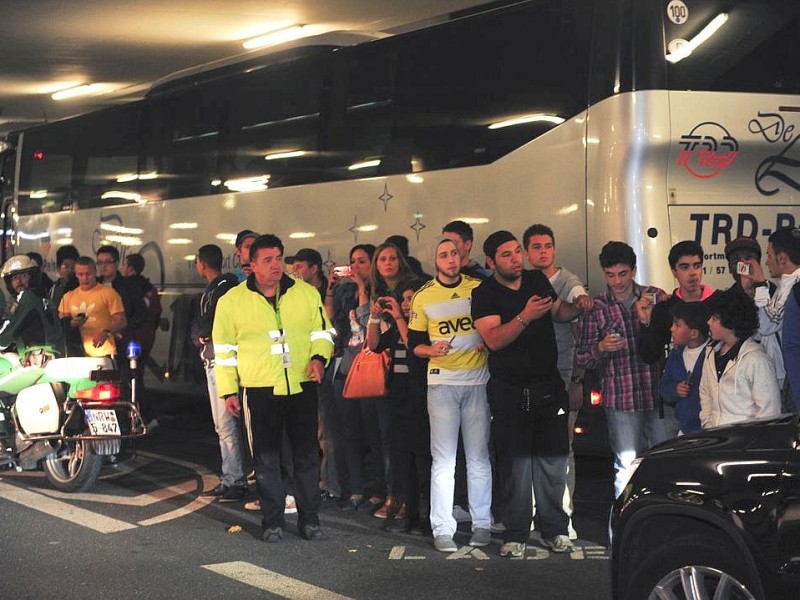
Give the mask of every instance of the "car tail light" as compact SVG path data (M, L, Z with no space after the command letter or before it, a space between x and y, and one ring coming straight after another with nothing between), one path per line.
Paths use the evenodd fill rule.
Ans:
M586 432L582 426L575 426L573 430L575 435L580 435Z
M592 390L590 396L590 404L594 406L600 405L602 402L602 393L598 390Z
M81 400L105 402L113 402L120 398L121 393L119 387L111 383L103 383L93 387L81 390L76 393L76 397Z

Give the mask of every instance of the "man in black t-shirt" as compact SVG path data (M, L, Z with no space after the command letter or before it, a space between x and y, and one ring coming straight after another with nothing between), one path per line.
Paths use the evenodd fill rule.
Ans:
M574 305L560 301L543 272L523 270L524 255L520 244L510 232L498 231L489 236L483 246L487 262L495 274L472 292L472 314L474 324L490 351L489 360L490 380L487 387L492 416L492 433L497 444L499 468L507 493L503 518L506 527L500 556L524 556L532 518L532 484L537 502L536 526L542 535L544 546L555 552L569 552L572 547L567 534L568 517L562 506L568 458L568 398L557 367L558 352L552 321L569 322L593 305L589 296L578 296Z

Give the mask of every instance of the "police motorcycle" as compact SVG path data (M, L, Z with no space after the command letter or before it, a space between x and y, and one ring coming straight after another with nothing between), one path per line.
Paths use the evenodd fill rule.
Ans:
M91 488L98 478L104 463L116 463L123 451L123 441L144 436L147 432L136 398L135 378L131 383L130 399L124 399L119 371L111 357L59 357L49 346L26 347L23 356L12 352L0 352L0 467L13 468L17 471L43 469L48 480L56 489L67 492L80 492ZM135 341L128 345L127 357L134 374L141 349ZM3 278L20 262L10 265L13 257L2 267Z

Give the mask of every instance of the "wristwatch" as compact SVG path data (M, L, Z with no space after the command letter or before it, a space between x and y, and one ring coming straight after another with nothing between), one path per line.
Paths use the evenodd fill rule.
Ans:
M582 376L578 375L575 375L571 377L571 383L576 384L582 384L584 380Z

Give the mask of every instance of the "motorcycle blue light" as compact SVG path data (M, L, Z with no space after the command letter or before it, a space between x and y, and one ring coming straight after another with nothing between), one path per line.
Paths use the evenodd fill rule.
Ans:
M129 359L135 359L141 357L141 345L137 342L135 340L131 340L127 345L126 352L126 357Z

